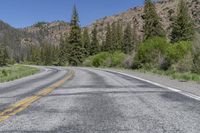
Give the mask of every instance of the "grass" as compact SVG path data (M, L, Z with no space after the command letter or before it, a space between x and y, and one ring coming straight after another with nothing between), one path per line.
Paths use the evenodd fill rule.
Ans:
M11 66L1 67L0 68L0 83L1 83L5 82L10 81L24 77L35 74L35 73L39 72L39 69L32 67L20 65L9 65Z
M157 69L148 70L142 69L140 69L136 71L138 71L144 73L148 72L160 75L168 76L174 79L176 79L184 81L194 81L200 83L200 75L193 73L188 72L182 73L177 72L168 70L168 71L159 70Z

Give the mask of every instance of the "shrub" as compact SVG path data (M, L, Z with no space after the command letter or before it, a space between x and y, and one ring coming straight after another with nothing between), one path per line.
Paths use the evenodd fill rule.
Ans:
M193 70L191 70L195 73L200 74L200 35L198 34L197 33L196 39L195 39L192 52L193 52Z
M193 60L191 52L190 52L186 55L185 56L185 57L177 62L176 64L172 65L172 70L176 71L177 72L191 72L191 71L193 67Z
M166 58L169 64L175 64L181 60L183 60L185 56L189 53L187 52L191 52L192 48L192 43L188 41L181 41L183 42L173 43L175 44L170 44L166 51Z
M155 37L147 40L139 46L138 52L135 58L134 59L134 63L135 63L137 67L147 67L148 69L155 68L161 68L163 66L165 59L166 50L168 46L167 40L164 38L159 37Z
M122 67L123 62L126 56L124 53L120 52L114 52L111 56L111 62L112 62L111 66L116 67Z
M86 59L85 60L83 63L84 66L95 67L121 67L123 66L123 62L126 56L124 53L120 52L109 53L107 52L102 52L93 56L91 56Z

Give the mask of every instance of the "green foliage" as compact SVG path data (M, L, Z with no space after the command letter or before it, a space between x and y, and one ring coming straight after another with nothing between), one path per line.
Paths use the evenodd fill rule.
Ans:
M174 64L178 62L179 60L183 60L184 58L188 53L189 52L192 50L192 43L187 41L183 41L181 42L176 43L172 44L169 44L169 46L166 50L167 54L166 53L166 58L169 63L170 64Z
M92 34L91 37L92 35L91 40L91 42L89 51L90 55L94 55L98 53L100 50L99 42L97 36L97 30L95 25L94 27L91 34Z
M191 19L189 14L187 5L185 1L186 0L180 0L180 1L178 9L178 14L172 26L171 40L172 42L185 41L192 41L194 37L194 30L193 23Z
M138 51L134 60L135 63L137 67L147 67L148 69L156 67L157 68L161 68L163 64L164 66L164 61L166 54L166 49L167 49L169 44L167 42L165 38L158 37L154 37L154 38L146 40L145 42L140 45Z
M62 66L66 65L67 61L67 56L68 58L67 53L67 46L69 45L68 42L68 37L67 36L65 37L62 36L60 41L59 52L58 50L59 54L58 56L59 60L58 58L59 62L58 60L58 65Z
M200 35L198 34L197 33L195 40L193 44L194 44L193 47L192 51L193 55L193 72L199 74L200 74Z
M116 51L122 51L123 39L123 31L122 24L118 21L116 25L116 34L114 35L116 35L115 39L116 37L116 43L115 41L116 45Z
M126 55L124 53L120 52L108 53L110 52L102 52L93 56L88 57L83 63L84 66L97 67L122 67L124 59L125 59Z
M157 13L154 5L152 1L153 0L145 0L144 15L144 39L146 40L153 37L157 36L162 37L166 36L165 35L164 28L163 30L162 26L160 22L160 19Z
M133 51L134 47L132 40L133 38L131 37L133 37L132 33L132 29L130 25L131 24L128 24L124 32L123 40L123 44L122 49L124 53L129 54Z
M7 51L7 49L3 46L0 45L0 67L5 66L8 64L9 58Z
M10 66L2 67L0 69L0 83L3 82L9 81L17 79L30 75L34 74L40 71L39 70L39 69L31 67L19 65L14 65Z
M111 52L114 51L113 45L112 42L112 37L110 24L107 25L106 34L106 38L105 42L102 47L102 50L107 52Z
M35 24L35 27L42 28L44 27L42 26L48 23L46 22L39 22Z
M70 48L69 46L67 51L69 52L68 55L69 53L68 60L70 65L76 66L81 64L83 60L84 56L84 52L85 50L81 42L81 29L79 23L79 19L77 10L75 6L74 5L72 17L70 25L70 27L69 42Z
M85 28L82 34L82 44L85 49L85 57L88 57L90 54L91 45L90 38L88 31L88 30L89 29ZM94 32L93 30L93 41L96 37L95 38L96 34L95 36L94 33L97 34L95 32L97 31Z

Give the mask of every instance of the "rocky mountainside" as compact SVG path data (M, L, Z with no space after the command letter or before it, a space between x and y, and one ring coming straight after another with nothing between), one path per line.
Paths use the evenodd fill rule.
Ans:
M70 28L69 23L67 23L63 21L57 21L55 22L48 23L46 22L37 22L39 23L32 25L34 26L27 27L23 29L20 30L22 31L30 34L33 36L30 38L25 38L30 42L34 44L41 44L46 43L54 45L59 45L60 39L60 37L66 33L69 33Z
M17 58L18 61L25 56L22 55L26 55L26 49L31 45L41 45L47 43L53 45L59 45L60 37L66 33L69 33L70 28L69 23L62 21L57 21L49 23L45 22L39 22L32 26L21 29L17 29L10 26L2 21L0 21L0 44L6 44L9 49L10 56ZM144 16L143 12L144 8L142 7L134 7L125 12L115 15L103 18L95 21L95 22L88 26L87 26L90 32L95 24L99 32L98 35L99 39L101 40L105 39L105 35L106 31L105 30L108 23L110 24L114 22L120 21L123 25L125 27L127 23L131 23L135 25L137 34L138 35L138 39L142 40L143 36L143 22L144 24L143 16ZM160 0L155 3L158 14L160 15L162 24L168 35L169 35L171 29L171 25L173 18L177 12L178 0ZM191 16L194 21L196 27L200 32L200 0L187 0L187 2Z
M90 30L95 24L97 27L99 32L99 36L100 38L104 38L105 34L105 31L107 24L110 24L114 22L120 21L123 25L125 27L127 23L131 23L132 25L134 24L137 29L136 30L138 37L141 40L143 37L143 26L144 22L143 18L144 14L143 15L144 7L134 7L136 8L132 8L125 12L115 15L103 18L95 21L92 25L88 26ZM171 27L172 21L174 17L177 13L177 8L179 0L160 0L155 3L155 4L157 11L157 12L161 18L161 21L163 26L166 31L168 36L171 30ZM194 20L195 26L198 30L199 32L200 30L200 0L187 0L187 4L189 8L189 11L193 20Z

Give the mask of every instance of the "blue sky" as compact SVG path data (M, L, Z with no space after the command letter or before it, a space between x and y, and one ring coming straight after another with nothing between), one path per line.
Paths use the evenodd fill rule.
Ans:
M4 21L14 27L19 28L29 26L37 22L41 21L52 22L50 21L63 20L69 22L71 17L71 13L74 2L75 1L77 8L79 12L80 21L82 26L88 25L90 24L97 19L101 18L105 16L108 16L119 13L119 12L124 11L132 7L139 6L143 4L145 0L75 0L22 0L0 0L0 19Z

